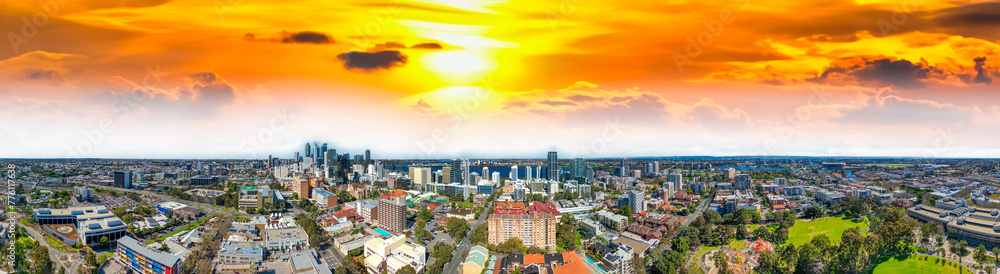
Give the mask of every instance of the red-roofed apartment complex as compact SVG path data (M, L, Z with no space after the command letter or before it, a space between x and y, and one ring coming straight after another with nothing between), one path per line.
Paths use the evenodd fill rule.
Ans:
M488 221L488 244L498 245L513 237L521 240L525 246L535 246L546 248L555 246L556 240L556 231L561 214L551 202L534 202L527 206L523 203L507 202L499 202L496 206Z

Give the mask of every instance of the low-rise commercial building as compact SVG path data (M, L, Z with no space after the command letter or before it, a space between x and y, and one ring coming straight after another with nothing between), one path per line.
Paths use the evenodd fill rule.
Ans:
M222 244L218 253L219 262L225 264L260 264L265 258L265 250L262 242L241 242L237 241L231 242L227 241Z
M52 209L44 208L32 210L34 219L47 232L53 234L70 244L80 243L90 246L101 244L101 239L105 237L110 244L127 235L127 226L104 206L95 206L93 207L73 207L62 209Z
M156 273L169 274L180 273L180 267L181 259L169 253L163 252L149 248L130 236L119 238L114 257L127 269L135 273Z

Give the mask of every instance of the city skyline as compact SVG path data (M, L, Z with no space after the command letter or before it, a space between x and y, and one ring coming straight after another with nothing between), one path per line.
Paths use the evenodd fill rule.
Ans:
M303 143L319 139L343 151L360 152L367 148L380 158L532 157L553 149L570 158L673 155L740 156L768 155L816 156L995 157L1000 147L991 137L1000 134L1000 97L994 80L1000 76L1000 37L994 33L997 2L929 0L914 4L877 0L797 2L766 1L696 2L544 1L528 4L509 1L252 1L153 0L117 2L85 0L66 2L3 1L0 6L0 31L8 38L0 50L0 156L19 158L197 158L256 159L299 152Z

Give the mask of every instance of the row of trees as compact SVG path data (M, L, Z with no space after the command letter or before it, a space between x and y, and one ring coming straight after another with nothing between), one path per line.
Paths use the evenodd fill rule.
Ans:
M831 240L824 235L817 235L809 242L797 247L793 244L787 244L777 249L773 252L765 252L758 261L761 265L755 270L762 273L810 273L819 272L819 266L823 266L822 272L839 273L857 273L868 269L875 260L879 257L892 252L903 252L908 251L915 240L913 229L916 225L915 220L905 218L902 209L887 207L880 207L875 210L873 215L869 233L865 234L857 228L850 228L843 233L839 244L831 244Z
M296 223L300 226L306 231L309 236L309 242L310 246L318 248L322 243L328 239L326 230L322 228L319 224L308 216L304 214L300 214L296 216Z

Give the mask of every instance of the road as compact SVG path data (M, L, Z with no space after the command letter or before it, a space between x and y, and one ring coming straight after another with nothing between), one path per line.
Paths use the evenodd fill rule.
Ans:
M54 247L46 240L44 232L36 230L33 226L26 226L20 225L28 232L29 236L39 243L41 245L47 247L49 251L49 258L57 264L52 265L56 271L61 267L65 267L65 266L60 258L61 255L64 255L72 257L74 254L78 256L78 253L66 252L60 251ZM74 269L79 266L75 263L70 267L65 269L69 270ZM13 218L17 218L19 217L11 216Z
M464 258L461 257L465 252L471 249L472 245L471 241L468 238L468 233L465 238L463 238L460 244L453 254L452 259L445 265L443 273L459 273L458 269L460 265L464 262ZM480 218L470 223L470 229L475 229L478 225L483 223L488 218L490 214L481 214ZM484 208L490 208L491 204L487 204Z

